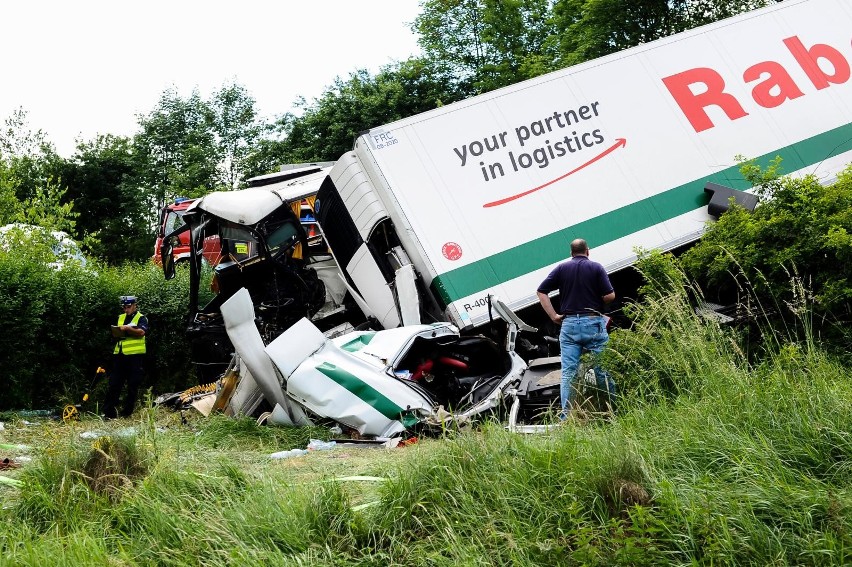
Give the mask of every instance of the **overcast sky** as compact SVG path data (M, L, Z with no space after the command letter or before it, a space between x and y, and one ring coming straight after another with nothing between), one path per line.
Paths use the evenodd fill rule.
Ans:
M136 115L151 112L165 89L174 86L186 98L196 87L205 99L223 84L235 81L244 86L255 99L259 113L268 119L291 110L298 95L313 100L338 76L344 77L360 67L375 73L382 65L406 59L419 51L409 25L419 12L418 0L243 0L226 2L219 0L15 0L0 3L0 77L0 122L21 106L27 112L30 129L42 129L61 155L68 157L74 152L74 138L93 139L98 132L129 136L137 131Z

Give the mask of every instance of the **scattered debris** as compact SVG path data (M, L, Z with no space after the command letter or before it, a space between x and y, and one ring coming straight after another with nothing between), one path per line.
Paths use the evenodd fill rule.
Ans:
M324 441L315 439L311 439L307 447L308 451L320 451L333 449L336 445L336 441Z
M93 430L91 431L85 431L80 433L79 436L82 439L93 439L91 440L97 439L106 435L105 431L99 430Z
M0 460L0 471L7 470L15 469L20 467L21 465L13 459L7 457Z
M94 440L109 436L120 437L131 437L137 435L138 431L136 427L126 427L113 431L109 432L99 429L81 432L79 435L80 438ZM154 430L158 433L163 433L167 430L161 427L158 427Z
M306 455L308 452L307 450L303 449L294 448L289 450L276 452L270 455L270 458L275 459L284 459Z
M701 317L710 320L714 320L721 324L733 322L736 319L726 312L732 310L732 306L724 306L709 302L701 302L695 309L695 313Z

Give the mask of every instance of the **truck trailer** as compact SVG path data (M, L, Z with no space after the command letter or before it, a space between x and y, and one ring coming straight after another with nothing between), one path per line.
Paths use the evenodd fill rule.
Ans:
M636 249L671 251L697 240L707 225L734 201L753 208L757 200L740 171L742 158L766 165L780 156L784 174L815 175L828 182L852 160L852 3L838 0L789 0L652 42L368 130L357 138L352 151L340 156L319 189L314 208L324 236L350 292L364 312L385 328L447 320L467 332L480 330L492 321L491 298L498 297L515 313L541 316L535 289L553 267L570 256L569 242L583 237L592 249L591 257L616 275L636 262Z

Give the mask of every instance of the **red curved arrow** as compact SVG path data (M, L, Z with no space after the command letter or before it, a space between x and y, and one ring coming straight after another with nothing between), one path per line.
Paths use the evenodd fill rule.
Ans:
M518 194L495 201L484 204L484 208L494 207L515 200L544 188L557 182L579 171L604 157L620 147L625 147L627 142L625 138L617 138L616 143L598 155L574 169L561 176L556 178L536 187Z

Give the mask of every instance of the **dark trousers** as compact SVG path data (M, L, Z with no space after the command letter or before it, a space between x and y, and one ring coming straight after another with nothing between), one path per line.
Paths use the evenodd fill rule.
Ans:
M142 382L144 354L136 354L132 355L114 354L113 368L109 380L104 409L104 417L109 418L118 417L117 410L122 389L127 385L127 391L121 415L123 417L128 417L132 414L135 407L139 388Z

